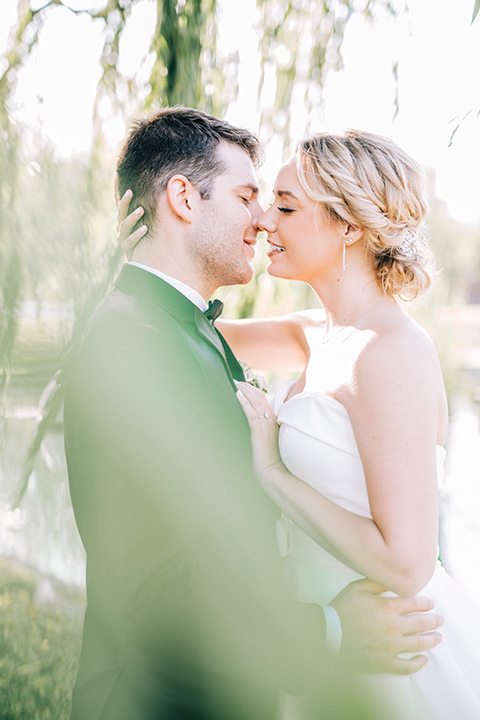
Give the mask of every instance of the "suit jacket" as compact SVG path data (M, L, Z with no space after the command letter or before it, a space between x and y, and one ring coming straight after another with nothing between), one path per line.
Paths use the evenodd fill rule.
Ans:
M160 278L137 267L126 265L94 318L68 384L65 405L65 441L71 496L77 524L87 555L87 606L79 671L73 697L73 720L239 720L272 718L275 695L280 687L295 691L319 676L322 659L323 620L320 608L294 603L282 586L274 533L276 510L254 479L248 425L236 397L232 374L217 334L198 307Z

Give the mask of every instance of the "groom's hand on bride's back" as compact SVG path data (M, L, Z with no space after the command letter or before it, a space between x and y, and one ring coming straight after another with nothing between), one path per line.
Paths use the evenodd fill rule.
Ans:
M330 603L338 612L342 625L342 641L339 659L355 669L365 673L381 673L410 674L417 672L426 664L427 658L422 653L433 648L442 641L442 636L437 630L443 622L442 617L431 612L434 604L430 599L419 596L413 598L385 597L379 595L386 589L372 581L366 579L351 583ZM414 653L412 658L397 657L400 653Z

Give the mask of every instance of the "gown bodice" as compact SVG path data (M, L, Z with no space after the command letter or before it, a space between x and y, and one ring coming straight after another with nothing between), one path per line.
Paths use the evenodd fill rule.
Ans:
M279 441L282 460L292 474L298 477L337 504L362 516L371 517L363 467L349 415L344 405L329 395L313 390L304 390L285 401L294 381L289 381L278 390L272 405L280 427ZM443 466L446 454L444 447L437 446L438 481L440 485L444 475Z
M478 608L446 572L438 560L433 576L421 594L434 600L436 612L444 616L443 643L426 653L429 661L421 671L411 676L385 675L364 676L370 691L384 710L383 716L393 720L477 720L480 716L480 614ZM338 505L365 517L371 517L364 472L351 421L346 408L334 398L309 387L286 400L295 381L289 381L280 387L271 403L279 425L279 446L282 460L289 471ZM285 516L277 522L277 538L279 550L283 558L286 583L293 587L300 601L326 605L351 582L363 577L332 556ZM301 701L289 700L282 720L302 720ZM444 475L443 466L446 455L444 448L437 445L438 480L440 485Z
M290 472L336 504L361 516L371 517L368 496L363 467L349 415L344 405L329 395L313 390L305 390L284 401L295 381L289 381L280 387L272 404L279 426L279 444L282 460ZM321 567L343 569L352 575L352 579L361 577L326 551L287 518L283 518L277 525L277 539L281 555L291 557L303 562ZM444 475L443 465L446 453L443 447L437 446L438 479L440 484Z

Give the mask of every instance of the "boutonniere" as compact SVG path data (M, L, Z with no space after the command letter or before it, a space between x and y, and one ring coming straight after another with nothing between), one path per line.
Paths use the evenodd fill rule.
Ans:
M250 366L244 361L240 361L240 364L244 373L245 378L245 382L249 384L267 394L269 391L268 387L263 377L255 374L252 370Z

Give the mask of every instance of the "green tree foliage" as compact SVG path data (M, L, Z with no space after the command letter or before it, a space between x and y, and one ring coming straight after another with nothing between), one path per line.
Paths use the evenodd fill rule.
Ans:
M357 3L350 0L301 0L293 1L263 0L257 4L261 10L260 30L261 68L260 99L264 80L273 76L276 85L275 100L271 107L262 109L262 121L267 137L276 134L283 134L285 148L289 149L295 139L290 136L290 122L294 103L299 104L306 119L305 130L312 113L322 105L322 91L328 72L342 68L341 47L348 22L354 14L359 14L372 21L383 11L395 16L399 12L397 4L388 0L361 0Z
M135 79L123 77L118 69L121 38L137 0L108 0L101 10L78 10L59 0L49 0L38 7L28 0L18 0L18 15L0 71L0 266L0 363L4 387L17 331L16 312L20 302L32 294L36 300L53 300L52 288L58 286L57 301L68 303L76 311L85 303L85 288L103 272L104 278L112 274L107 270L109 263L101 262L106 254L111 262L119 264L113 243L98 256L98 237L111 238L114 225L106 200L106 183L111 181L112 167L107 179L102 155L104 150L98 121L97 133L87 165L81 167L56 160L49 147L43 147L40 157L31 157L30 152L21 142L21 129L12 119L12 100L22 66L39 39L42 28L51 13L67 8L74 15L88 15L94 22L103 24L103 44L100 58L101 74L94 111L97 121L99 103L106 97L125 114L139 111L139 88ZM219 80L215 58L216 0L157 0L157 22L150 49L154 57L147 106L155 102L169 105L183 102L221 113L220 95L202 93L202 88L212 80ZM36 177L33 184L25 173L25 167ZM42 137L35 137L35 145L42 147Z
M69 309L73 317L73 332L57 360L58 370L48 386L36 436L31 444L20 485L20 501L43 437L57 417L63 398L64 379L68 374L69 361L82 339L92 312L111 284L122 257L113 241L115 219L107 209L111 207L113 167L104 164L104 146L98 120L98 107L104 98L125 114L138 110L139 87L135 80L124 78L118 70L120 41L137 0L108 0L102 10L78 10L59 0L50 0L34 10L28 0L19 0L17 20L4 60L0 82L0 130L2 139L0 154L0 342L1 391L7 386L18 328L17 314L22 300L34 300L38 309L44 304L57 304ZM101 74L94 111L97 131L90 155L86 160L58 161L39 136L34 144L41 149L34 157L21 141L21 130L12 118L11 107L19 71L41 35L41 30L50 13L58 11L60 6L77 15L88 15L93 21L103 24L103 45L100 58ZM219 95L202 94L202 88L211 75L203 73L202 65L216 77L215 50L215 0L157 0L157 24L151 43L154 60L151 73L150 93L146 105L156 102L169 105L181 102L220 112Z
M91 9L79 9L79 3L67 0L18 0L17 22L12 29L5 54L0 59L0 295L0 391L5 387L20 343L18 332L18 309L23 301L32 300L37 308L48 303L68 308L72 321L67 326L63 352L56 353L52 368L59 371L49 386L50 390L22 482L24 487L43 436L61 407L63 383L68 373L68 359L81 341L93 309L107 290L122 258L115 245L115 211L112 201L113 159L105 154L100 107L107 101L114 114L125 118L156 105L187 104L222 116L237 92L239 58L234 52L221 56L217 50L218 0L156 0L156 14L150 44L145 53L145 64L150 70L147 78L139 72L127 78L121 71L122 40L139 0L93 0ZM264 141L280 134L286 152L291 150L293 139L290 118L300 111L306 131L310 117L322 106L322 89L329 72L341 66L341 48L346 26L355 13L374 21L378 14L403 12L404 0L257 0L258 18L257 34L260 63L259 105L262 109L258 131ZM14 121L13 102L19 75L33 48L42 42L42 29L52 13L67 11L101 26L103 40L99 60L101 70L94 110L94 136L89 157L59 160L40 135L29 146L24 142L20 125ZM230 311L239 316L287 311L316 301L306 286L267 281L260 259L256 281L247 288L226 290ZM264 101L265 91L274 83L274 100L269 106Z
M15 313L19 300L23 279L22 252L22 237L20 231L21 206L19 194L19 173L20 167L18 160L20 140L18 129L10 123L7 109L8 95L6 87L0 84L0 246L0 370L0 395L4 391L8 378L10 359L14 344L17 326Z
M150 91L146 105L157 103L159 98L165 98L168 105L180 104L202 108L210 112L221 112L221 75L216 70L216 0L183 0L179 2L158 2L158 17L151 50L155 53L156 60L150 79ZM204 93L205 84L211 88L211 92ZM215 99L213 95L213 87L217 88Z

